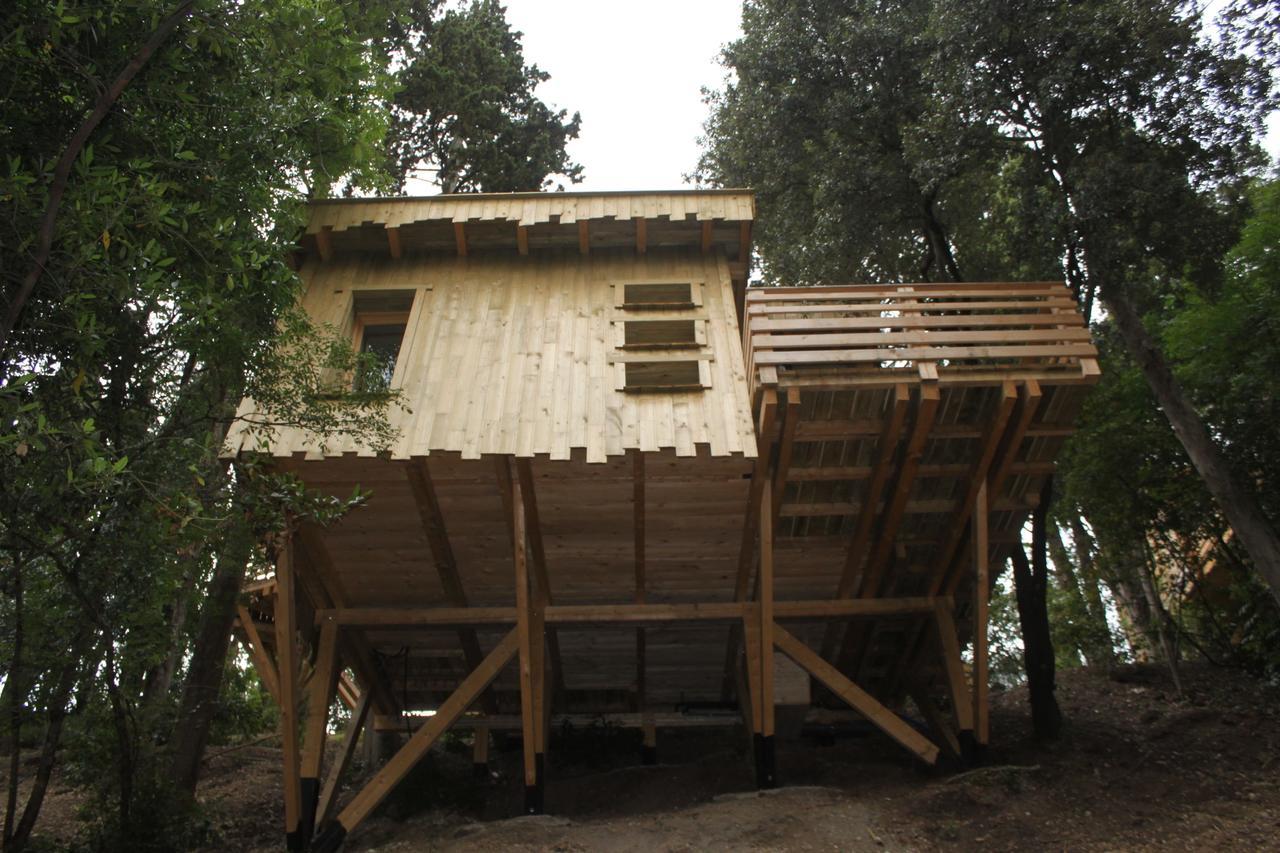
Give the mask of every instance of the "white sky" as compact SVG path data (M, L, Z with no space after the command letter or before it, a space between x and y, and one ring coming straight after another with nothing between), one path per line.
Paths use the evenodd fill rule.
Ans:
M582 113L581 135L568 146L572 158L584 166L585 182L569 188L592 191L680 188L684 174L693 172L698 156L697 140L706 114L700 88L719 86L724 73L716 61L721 46L740 35L741 0L648 0L639 4L584 0L506 0L507 17L513 29L523 33L524 59L552 75L536 92L548 105Z
M584 166L585 182L566 188L590 191L672 189L684 186L683 175L693 172L699 153L697 142L707 110L702 100L701 87L719 88L725 72L716 60L722 46L740 36L741 0L658 0L629 4L599 0L506 0L507 16L512 28L523 33L524 59L552 75L536 92L549 106L582 112L581 136L569 144L570 157ZM1272 115L1264 144L1274 161L1280 156L1280 114Z

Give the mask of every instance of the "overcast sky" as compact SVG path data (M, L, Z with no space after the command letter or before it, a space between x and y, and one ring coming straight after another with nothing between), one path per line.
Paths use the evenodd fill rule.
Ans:
M652 0L630 4L584 0L507 0L507 16L513 29L523 32L524 58L552 75L537 91L544 103L582 113L581 137L570 145L571 156L585 167L585 181L573 189L594 190L672 189L683 186L683 175L693 171L698 155L697 141L706 112L700 92L703 86L718 87L724 73L715 60L721 46L740 34L741 0Z
M707 111L701 96L702 86L719 87L725 73L716 60L722 46L740 35L741 0L656 0L627 4L597 0L506 0L508 19L514 29L523 32L524 59L552 75L537 91L540 98L550 105L582 112L581 136L570 144L571 157L585 167L585 181L572 189L595 190L669 189L684 186L683 176L693 171L699 152L697 141ZM1273 114L1266 145L1274 160L1280 153L1280 121Z

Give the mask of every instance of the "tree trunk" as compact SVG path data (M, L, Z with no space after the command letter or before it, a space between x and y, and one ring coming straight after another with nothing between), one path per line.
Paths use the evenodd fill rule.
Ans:
M14 830L19 782L23 696L22 681L22 659L24 632L24 602L22 582L22 563L20 557L14 560L14 579L13 586L14 608L14 633L12 659L5 683L5 692L8 696L10 737L10 772L3 827L3 847L7 850Z
M1091 666L1105 666L1111 664L1114 658L1114 646L1096 583L1086 576L1082 565L1078 569L1073 563L1058 526L1050 522L1048 526L1048 538L1050 554L1053 564L1057 568L1064 590L1071 600L1081 620L1082 633L1080 650L1087 664Z
M1024 646L1024 663L1027 676L1034 732L1037 738L1046 740L1056 738L1061 730L1063 718L1055 696L1056 684L1055 661L1047 605L1048 574L1046 516L1051 495L1052 479L1042 489L1041 500L1033 515L1032 564L1028 563L1026 555L1021 547L1014 547L1012 557L1016 595Z
M1116 662L1116 652L1115 639L1112 635L1105 605L1101 595L1101 580L1093 559L1092 541L1086 530L1079 514L1072 515L1071 528L1079 570L1078 575L1087 610L1091 619L1098 629L1099 651L1105 655L1105 663L1110 666Z
M21 818L10 837L6 838L3 849L7 853L15 853L25 848L34 829L53 770L67 712L67 704L81 668L83 658L94 634L88 623L84 623L70 645L66 660L47 699L48 717L36 772Z
M1173 375L1154 339L1149 334L1136 310L1125 294L1114 288L1104 288L1101 295L1130 353L1140 367L1163 412L1203 481L1217 502L1256 569L1269 586L1273 596L1280 604L1280 538L1253 495L1232 473L1201 419Z
M177 719L170 775L174 786L190 796L194 796L204 749L215 712L225 669L236 603L242 587L246 566L252 547L249 531L237 525L228 534L228 539L218 558L214 574L209 585Z

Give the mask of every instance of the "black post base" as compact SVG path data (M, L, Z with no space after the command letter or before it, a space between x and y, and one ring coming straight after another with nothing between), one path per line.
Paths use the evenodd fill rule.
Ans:
M969 766L974 766L976 762L976 756L978 744L972 731L963 730L958 733L958 739L960 746L960 756L964 765Z
M539 815L544 813L544 789L545 785L544 758L543 753L536 753L535 758L535 785L525 785L525 803L524 814L529 815Z
M315 824L316 812L320 790L319 779L305 777L300 780L301 812L299 824L297 832L301 835L301 849L306 849L311 839Z
M336 853L341 847L345 839L347 832L346 828L337 821L331 821L324 825L316 836L311 847L311 853Z
M301 853L304 849L304 840L300 828L286 833L286 849L291 853Z
M775 740L773 736L767 736L757 733L753 737L755 756L757 789L771 789L777 787Z
M656 746L643 745L642 750L642 763L646 766L655 766L658 762Z
M473 776L479 780L487 780L489 777L489 766L485 763L473 763Z

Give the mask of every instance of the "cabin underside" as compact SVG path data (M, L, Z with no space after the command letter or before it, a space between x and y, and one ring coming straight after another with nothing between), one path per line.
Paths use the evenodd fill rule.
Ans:
M356 486L371 493L367 503L327 530L304 525L279 544L276 577L252 590L237 628L280 702L284 719L286 816L294 846L333 851L452 725L476 728L477 761L483 761L490 727L521 732L528 810L540 811L549 726L556 717L600 713L644 729L648 747L662 727L707 721L743 725L754 735L759 785L774 785L773 743L778 706L848 706L927 764L944 752L963 757L988 741L986 620L994 572L1020 540L1097 369L1087 329L1061 283L762 289L746 294L743 341L758 453L723 456L632 450L592 464L576 449L569 460L494 454L471 460L447 451L399 460L355 457L276 459L314 489L346 495ZM375 728L417 731L367 785L340 804L341 774L365 718ZM345 749L320 786L323 734L335 693L354 708ZM898 715L908 698L928 723L927 737Z

